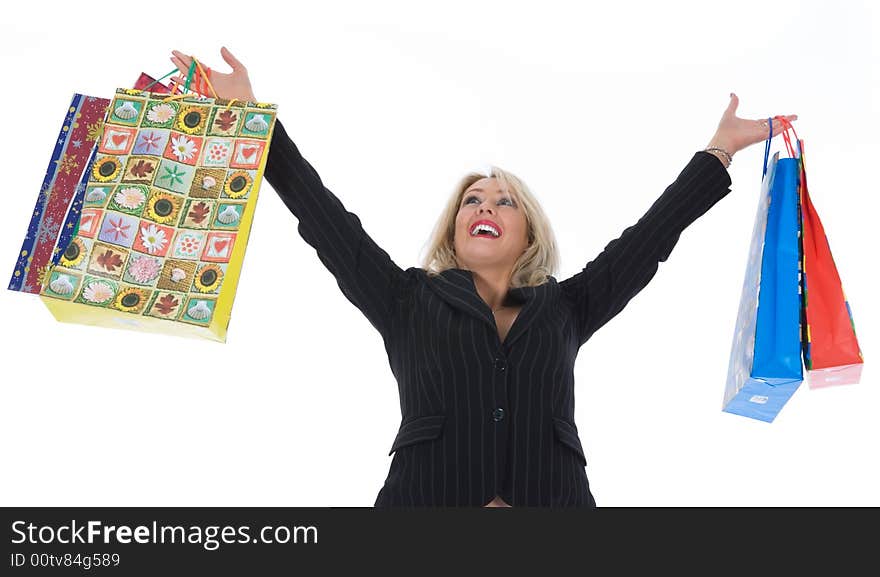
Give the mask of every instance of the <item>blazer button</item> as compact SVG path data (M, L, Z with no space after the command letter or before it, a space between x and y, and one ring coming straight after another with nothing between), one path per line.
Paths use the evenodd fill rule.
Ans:
M505 371L506 367L506 365L505 360L500 358L496 358L494 362L495 368L500 372L501 372Z
M493 418L495 422L502 420L504 416L504 409L500 407L497 407L493 412Z

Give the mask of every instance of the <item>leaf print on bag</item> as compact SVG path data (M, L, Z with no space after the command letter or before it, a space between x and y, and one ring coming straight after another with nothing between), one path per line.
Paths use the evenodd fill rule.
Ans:
M225 136L234 136L237 131L240 119L241 111L234 109L215 109L208 131L208 135Z
M175 313L180 303L179 299L169 293L158 298L154 306L155 310L160 314L164 316L168 316Z
M148 177L150 173L154 171L154 166L142 160L138 160L135 164L130 171L133 175L137 177L142 178Z
M147 156L138 156L132 155L128 160L122 179L123 182L143 184L150 184L155 176L156 168L158 164L158 158Z
M193 205L188 215L189 218L196 223L202 223L205 219L210 213L210 209L204 202L200 202L194 205Z
M107 243L95 242L86 269L90 273L115 279L120 279L122 275L130 253L128 250Z
M106 250L97 257L97 262L106 269L111 272L115 272L115 269L122 266L123 262L120 256L110 250Z

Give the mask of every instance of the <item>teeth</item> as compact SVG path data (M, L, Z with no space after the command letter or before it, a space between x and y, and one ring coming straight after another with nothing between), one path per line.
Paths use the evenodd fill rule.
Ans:
M481 223L474 227L472 231L472 236L476 236L481 230L485 230L490 232L496 239L499 235L498 231L493 227L487 224Z

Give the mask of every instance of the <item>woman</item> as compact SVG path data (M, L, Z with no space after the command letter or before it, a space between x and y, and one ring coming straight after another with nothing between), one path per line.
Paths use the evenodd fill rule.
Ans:
M395 455L374 506L596 506L585 471L586 461L574 420L574 363L580 347L644 288L670 254L682 231L730 191L727 168L735 152L768 138L768 121L736 118L737 98L734 94L706 150L697 151L681 173L637 223L627 229L580 272L558 283L553 276L559 259L550 225L527 185L510 173L494 167L489 175L470 173L459 182L435 229L424 268L400 269L363 229L358 217L346 210L276 120L265 177L299 221L298 231L334 276L341 290L382 335L401 398L402 422L389 454ZM220 53L233 70L229 73L207 72L219 97L256 101L245 67L224 47ZM192 60L175 50L171 59L184 75ZM773 134L780 133L781 120L773 120Z

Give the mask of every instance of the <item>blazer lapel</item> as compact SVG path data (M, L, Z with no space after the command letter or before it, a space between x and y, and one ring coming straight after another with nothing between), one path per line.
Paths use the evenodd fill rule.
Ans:
M491 309L479 295L474 284L472 272L464 269L453 268L442 271L438 276L428 276L429 284L437 294L452 306L484 322L497 334L497 327ZM530 327L535 320L545 313L548 307L558 295L558 286L555 277L549 276L547 282L536 287L519 287L510 289L509 294L516 302L522 302L523 306L503 342L505 346L510 345Z
M453 268L442 271L438 276L428 276L429 285L447 302L454 307L485 322L495 329L495 322L490 308L482 299L477 292L471 271L463 269Z
M519 337L526 332L531 325L550 310L550 306L558 296L558 288L557 281L553 276L549 276L546 282L538 286L532 287L517 287L509 290L510 295L517 301L524 301L523 307L517 316L504 341L504 346L509 347Z

